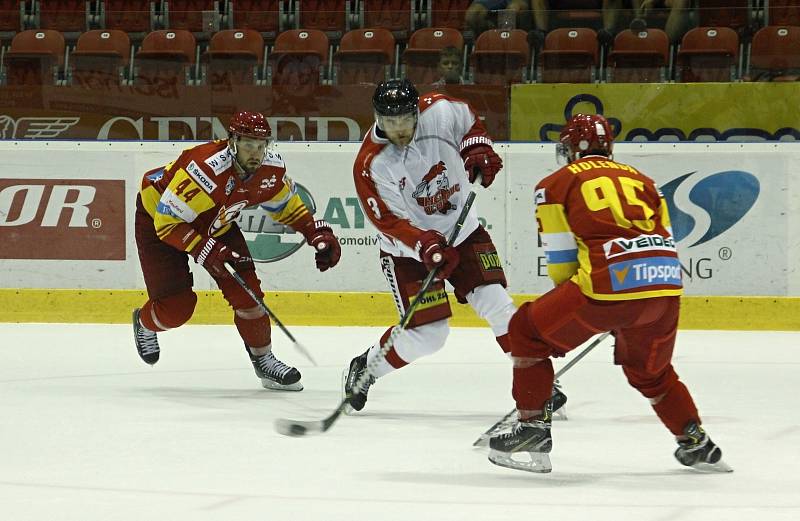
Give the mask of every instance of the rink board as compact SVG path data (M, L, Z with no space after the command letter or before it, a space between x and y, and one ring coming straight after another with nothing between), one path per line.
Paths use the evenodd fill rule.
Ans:
M144 302L144 286L133 237L133 206L142 172L168 162L191 143L140 142L0 141L7 167L0 185L0 289L4 288L1 321L125 322L129 309ZM615 148L615 160L632 164L657 180L669 204L683 270L685 291L683 328L797 329L797 299L800 295L798 221L800 198L800 150L799 143L619 143ZM318 218L328 219L343 246L342 262L334 269L322 274L313 269L313 253L298 234L250 214L241 222L265 290L287 323L367 325L390 322L396 318L379 265L376 231L357 200L352 180L352 165L358 143L280 143L276 149L286 161L287 169ZM492 236L505 267L512 295L541 295L551 288L533 214L533 185L557 167L553 143L505 143L496 146L504 161L504 171L488 190L476 186L478 216ZM197 318L204 323L227 323L230 315L223 301L215 296L213 279L192 264L196 289L201 295ZM475 316L456 305L454 324L479 325Z

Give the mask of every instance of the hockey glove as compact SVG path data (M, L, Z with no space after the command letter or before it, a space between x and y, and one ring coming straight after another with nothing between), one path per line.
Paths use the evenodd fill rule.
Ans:
M439 268L437 275L439 279L448 279L459 263L459 253L454 247L448 246L445 237L437 231L433 230L429 230L422 233L419 237L416 247L422 261L428 270Z
M202 240L192 249L190 253L198 264L202 265L213 277L227 277L229 274L224 265L225 262L235 262L239 260L241 256L214 238L209 237Z
M465 169L468 175L469 180L472 184L480 177L482 187L489 187L497 174L502 168L502 161L492 148L492 143L490 139L484 136L476 136L465 139L461 146L461 155L465 162Z
M318 220L309 223L303 231L308 244L314 248L315 254L316 265L319 271L323 272L330 268L334 267L339 262L341 255L341 248L338 239L333 233L331 226L325 220Z

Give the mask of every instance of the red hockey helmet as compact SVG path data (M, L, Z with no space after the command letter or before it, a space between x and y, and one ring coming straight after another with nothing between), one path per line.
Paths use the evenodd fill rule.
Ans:
M560 143L557 149L557 154L570 162L583 156L593 154L611 157L613 145L613 132L608 122L602 115L582 114L576 114L564 126L560 134Z
M239 111L230 119L228 130L230 134L242 137L247 137L256 139L271 140L272 134L270 126L264 115L258 112L243 111Z

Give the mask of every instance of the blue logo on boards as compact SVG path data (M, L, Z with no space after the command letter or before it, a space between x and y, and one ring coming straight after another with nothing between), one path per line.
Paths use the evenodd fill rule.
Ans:
M724 171L707 176L696 183L689 191L688 198L697 208L693 209L695 217L675 204L675 193L681 185L697 172L692 172L679 177L660 187L668 206L675 241L679 241L691 234L697 224L697 212L703 211L707 214L708 227L703 236L690 246L698 246L720 235L739 221L751 209L758 197L760 190L759 180L753 175L743 171Z
M620 262L609 265L609 272L613 291L619 291L648 286L665 285L682 286L681 275L681 265L676 257L651 257Z

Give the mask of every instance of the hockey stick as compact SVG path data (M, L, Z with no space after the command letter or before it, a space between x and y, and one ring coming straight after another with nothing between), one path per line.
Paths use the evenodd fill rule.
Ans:
M375 369L379 362L390 350L399 336L405 329L421 301L433 282L438 271L438 267L431 270L424 280L421 287L402 316L399 322L393 329L386 341L380 348L379 354L367 366L365 370L353 386L357 389L361 389ZM322 420L310 421L303 421L280 418L275 421L275 428L280 434L298 437L308 434L325 432L332 426L344 411L349 403L347 399L342 399L337 408L328 416ZM447 242L448 247L452 245L460 232L475 198L475 192L470 192Z
M507 414L483 433L475 441L472 446L476 447L485 446L493 435L502 430L513 422L509 421L518 413L515 407ZM558 380L562 376L573 366L610 335L610 332L605 332L597 338L588 346L561 368L554 376L554 380Z
M252 291L244 280L229 264L225 263L224 266L228 272L242 288L272 320L294 344L295 348L311 362L314 366L318 366L316 362L309 352L290 332L266 304Z

